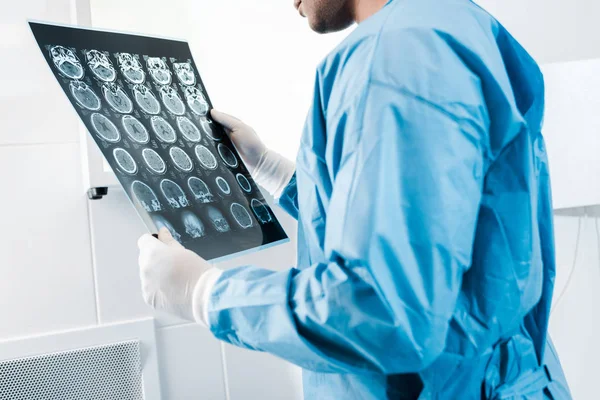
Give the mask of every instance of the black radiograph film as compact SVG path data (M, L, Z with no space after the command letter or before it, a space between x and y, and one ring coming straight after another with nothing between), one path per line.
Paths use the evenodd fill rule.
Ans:
M154 231L166 226L178 241L207 260L220 258L286 241L287 236L221 126L212 121L209 112L212 106L192 56L187 42L176 40L31 22L30 26L41 51L60 85L105 157L148 229Z

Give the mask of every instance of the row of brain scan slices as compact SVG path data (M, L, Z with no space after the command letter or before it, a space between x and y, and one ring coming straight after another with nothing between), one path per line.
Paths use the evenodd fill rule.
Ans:
M118 143L121 139L121 134L119 128L107 117L101 113L93 112L90 117L90 122L93 129L97 136L110 143ZM145 126L135 117L131 115L123 115L120 119L122 128L133 142L140 144L147 144L150 139L149 133ZM152 116L149 120L153 132L160 142L170 144L176 142L178 137L177 132L167 120L160 116ZM190 142L199 142L202 137L200 129L188 118L184 116L178 116L176 120L178 130L185 139ZM214 123L203 117L199 119L202 130L206 135L215 141L221 141L214 133Z
M63 46L51 46L50 55L53 63L62 75L74 80L69 83L69 90L79 105L91 111L98 111L101 107L101 102L94 90L81 80L86 73L82 63L73 51ZM85 52L85 56L89 69L101 83L102 94L112 109L121 114L131 113L133 109L133 103L124 90L115 83L118 74L109 57L104 53L97 50L90 50ZM146 76L138 56L128 53L118 53L117 57L119 68L125 80L132 84L133 97L141 109L147 114L156 115L161 112L161 105L152 91L145 84ZM183 115L186 111L185 105L178 93L170 84L173 82L172 73L167 64L161 57L146 57L147 68L153 81L159 85L159 93L162 101L167 110L176 115ZM172 63L178 80L182 86L187 105L194 114L204 116L208 111L209 105L201 91L196 86L196 76L190 62Z
M91 124L96 134L107 142L116 143L121 140L121 135L119 130L115 124L108 118L104 115L99 113L92 113L90 117ZM135 117L131 115L123 115L121 118L121 124L123 129L131 140L139 144L145 144L149 142L150 136L145 126ZM152 130L160 141L166 143L173 143L177 141L177 134L174 128L165 119L160 116L153 116L149 119ZM188 118L184 116L178 116L176 121L179 132L190 142L199 142L201 139L201 133L197 126ZM205 118L199 118L202 131L213 140L218 141L219 139L214 133L214 128L213 123Z
M197 215L190 211L185 211L179 215L182 223L185 228L185 232L190 238L195 239L203 237L207 234L206 228L203 222ZM223 214L218 208L209 205L205 210L205 216L215 230L220 233L225 233L230 231L231 227L228 221ZM235 221L241 228L246 229L253 226L253 221L251 216L247 209L242 205L238 203L232 203L229 208L229 212ZM262 223L266 223L272 221L272 217L266 206L256 198L251 201L251 207L258 220ZM181 235L167 219L159 215L154 215L152 218L158 229L165 227L170 231L174 238L181 242L182 238Z
M131 189L136 198L144 209L149 213L161 211L165 209L155 192L145 183L136 180L131 184ZM175 209L188 207L190 203L183 189L175 182L169 179L163 179L160 184L160 189L164 198L171 208ZM195 200L201 203L210 203L214 201L214 196L209 187L203 180L197 177L190 177L187 181L187 185ZM215 184L222 193L226 195L231 194L231 188L228 182L224 178L217 176L215 180ZM247 178L241 174L236 174L236 180L241 189L247 193L251 193L251 187Z
M113 150L113 156L117 164L122 171L130 175L135 175L139 170L137 163L131 154L123 148L118 147ZM142 149L142 157L149 171L155 174L161 175L167 172L167 164L159 154L154 150L149 148ZM179 171L187 173L191 172L195 168L191 158L184 150L176 146L169 148L169 155L174 165ZM214 154L205 146L198 144L194 149L194 154L204 169L209 170L215 170L218 166L217 160ZM219 144L217 148L219 155L225 164L231 168L236 168L239 164L237 159L232 151L228 147L223 144Z

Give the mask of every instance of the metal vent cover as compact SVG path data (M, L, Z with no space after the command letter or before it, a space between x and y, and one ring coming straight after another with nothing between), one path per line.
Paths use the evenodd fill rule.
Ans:
M0 400L144 400L142 384L142 372L139 340L118 343L22 358L0 361Z

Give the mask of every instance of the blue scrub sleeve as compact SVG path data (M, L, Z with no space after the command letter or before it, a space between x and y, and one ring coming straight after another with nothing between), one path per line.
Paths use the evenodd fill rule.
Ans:
M298 219L298 194L297 189L296 174L294 174L284 189L279 198L275 199L276 204L280 206L283 209L291 216L295 219Z
M426 368L443 351L449 322L454 311L464 272L469 268L483 183L485 123L463 115L459 117L401 88L373 80L370 85L359 114L363 116L355 149L339 169L327 213L324 249L329 261L315 264L303 270L294 269L279 272L248 266L225 271L214 287L209 305L210 328L217 338L242 347L269 352L309 370L338 373L376 371L388 374L415 372Z

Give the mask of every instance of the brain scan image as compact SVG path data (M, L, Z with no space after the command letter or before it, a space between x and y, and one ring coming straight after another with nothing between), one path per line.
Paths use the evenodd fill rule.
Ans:
M150 122L151 120L151 125L152 129L158 138L162 141L168 143L174 143L177 139L176 133L173 127L163 118L159 116L152 116Z
M172 160L175 166L182 171L186 172L190 172L193 168L193 163L191 159L185 151L178 147L172 147L169 152Z
M193 87L184 87L183 89L186 101L191 110L196 114L202 116L206 115L209 109L209 105L204 96L197 88L192 86Z
M205 134L214 140L219 141L220 139L217 135L215 129L216 131L216 128L213 122L203 117L202 117L200 118L199 119L200 125Z
M200 130L186 117L177 117L177 125L179 130L186 139L193 142L198 142L201 138Z
M148 57L147 62L147 67L150 75L155 82L161 85L169 85L172 80L172 74L168 67L166 63L162 58L156 57Z
M166 170L166 165L164 161L157 152L151 149L146 148L142 151L142 155L149 169L153 172L157 174L163 174Z
M137 180L132 183L131 189L135 197L146 211L150 213L151 212L162 211L163 207L155 193L149 186L142 182Z
M115 69L112 63L107 55L99 51L95 50L91 50L86 53L86 57L88 66L94 75L99 79L105 82L113 82L116 78L117 74Z
M230 207L230 211L233 216L235 220L241 227L245 229L250 228L253 224L251 216L245 207L240 204L236 203L232 203Z
M179 242L181 242L181 235L177 232L172 224L163 217L159 215L155 215L151 217L159 231L161 229L163 228L167 228L173 237L173 238Z
M190 190L193 194L195 199L202 203L208 203L213 202L214 198L208 187L205 182L200 179L196 177L190 177L188 180L188 186Z
M163 194L165 198L168 202L171 207L176 209L185 207L189 206L189 202L184 192L180 186L176 183L169 179L165 179L161 181L160 187Z
M101 102L99 98L89 86L83 82L79 81L71 81L69 85L70 91L72 95L75 99L79 105L89 110L96 111L101 108Z
M173 87L169 86L161 86L159 90L162 101L166 108L172 113L178 115L183 115L185 112L185 106L178 93Z
M213 170L217 168L217 161L215 156L211 153L209 149L202 145L197 145L195 149L195 153L197 158L200 162L206 169Z
M253 190L249 181L243 174L239 173L237 174L236 175L236 179L238 183L238 184L241 188L243 190L247 193L249 193Z
M52 61L56 68L65 76L72 79L81 79L84 75L84 69L76 54L71 50L62 46L52 46L49 51Z
M107 83L102 85L102 91L105 98L108 104L116 111L120 113L130 113L133 109L133 103L121 87L113 83Z
M133 91L134 97L137 103L145 113L154 115L159 113L161 109L159 101L157 99L150 89L146 86L141 84L137 84L133 86Z
M129 53L119 53L117 56L118 63L121 71L126 80L134 84L139 84L145 82L145 73L140 62L137 57Z
M120 134L117 128L112 121L102 114L98 113L93 113L90 118L91 123L94 129L98 136L109 142L114 143L118 142L120 139Z
M134 174L138 171L137 165L135 161L131 155L124 149L120 148L113 149L113 156L117 164L121 170L129 174Z
M198 217L193 213L189 211L182 212L182 221L185 228L187 234L194 239L203 237L206 234L204 225Z
M218 152L221 158L227 166L231 167L232 168L236 168L238 165L238 161L231 149L226 146L223 144L219 144L218 147Z
M219 176L215 180L215 182L220 190L225 194L227 194L227 195L231 193L231 189L227 181L223 178Z
M134 141L141 144L146 144L149 140L149 135L147 130L143 124L139 120L134 117L130 115L124 115L121 120L123 128L130 138Z
M209 206L207 210L207 214L209 219L212 223L214 227L217 231L222 233L227 232L230 230L229 224L221 212L216 207Z
M175 72L176 76L181 83L188 86L192 86L196 84L196 79L191 63L187 62L185 63L174 63L173 65Z
M263 224L271 222L273 219L267 207L260 201L256 199L252 199L251 203L251 207L258 220Z

